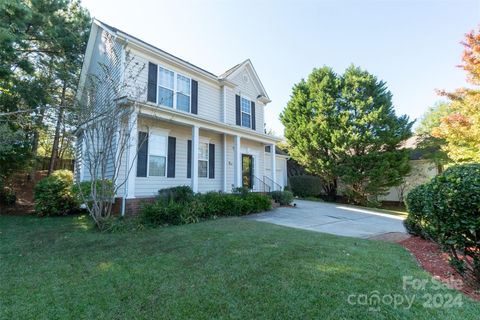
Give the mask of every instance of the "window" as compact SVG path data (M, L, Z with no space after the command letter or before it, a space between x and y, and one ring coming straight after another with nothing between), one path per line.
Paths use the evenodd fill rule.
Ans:
M159 67L158 86L158 104L186 112L190 112L191 79L187 77L161 67Z
M167 141L167 137L159 134L151 133L149 140L149 176L165 176L166 168Z
M207 143L199 143L199 150L198 171L198 176L204 178L208 177L208 171L209 151L209 144Z
M170 107L173 107L174 89L174 72L168 70L161 67L159 67L159 81L158 100L157 98L158 104Z
M251 128L251 105L250 101L242 97L241 100L241 124L244 128L245 127Z
M188 78L179 74L177 74L177 99L176 103L177 109L182 111L189 112L190 112L190 78Z

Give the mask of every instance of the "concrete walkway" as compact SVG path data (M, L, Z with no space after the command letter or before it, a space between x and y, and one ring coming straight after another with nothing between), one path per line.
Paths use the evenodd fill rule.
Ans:
M295 200L297 206L293 208L287 207L281 207L268 212L250 216L249 219L285 226L345 236L361 238L371 238L385 233L398 232L405 233L402 217L385 214L361 208L346 205L300 200Z

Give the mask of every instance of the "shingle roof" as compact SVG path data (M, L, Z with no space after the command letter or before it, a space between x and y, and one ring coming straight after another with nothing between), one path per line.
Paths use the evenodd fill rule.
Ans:
M217 78L219 77L213 73L195 65L187 61L167 52L159 48L140 39L134 36L130 35L130 34L115 27L109 25L100 20L96 19L99 23L103 25L107 28L115 32L119 32L124 34L138 41L147 46L149 46L155 49L156 50L160 51L166 55L168 55L183 62L184 63L189 65L194 68L198 69L211 75Z

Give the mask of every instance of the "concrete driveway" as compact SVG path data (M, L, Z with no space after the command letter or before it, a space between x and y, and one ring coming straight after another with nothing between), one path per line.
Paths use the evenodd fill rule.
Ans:
M405 233L402 217L385 214L361 208L346 205L300 200L295 200L297 206L293 208L287 207L281 207L268 212L250 216L249 219L290 227L321 232L344 236L363 238L368 238L375 237L382 234L396 232Z

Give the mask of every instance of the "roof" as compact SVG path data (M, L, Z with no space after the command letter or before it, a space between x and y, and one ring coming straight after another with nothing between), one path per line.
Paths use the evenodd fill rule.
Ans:
M285 156L289 157L289 154L281 149L277 146L275 146L275 154L278 155ZM270 152L270 146L265 146L265 152L271 153Z
M220 78L226 78L233 73L243 65L246 60L241 63L237 64L223 73L221 76L220 74Z
M116 33L122 33L129 37L138 41L145 45L153 48L156 50L160 51L164 54L172 57L179 60L193 68L198 69L209 74L214 77L218 78L218 76L211 72L203 68L197 66L168 52L165 51L147 42L142 40L137 37L133 36L128 33L110 25L104 22L97 19L95 19L99 24Z

